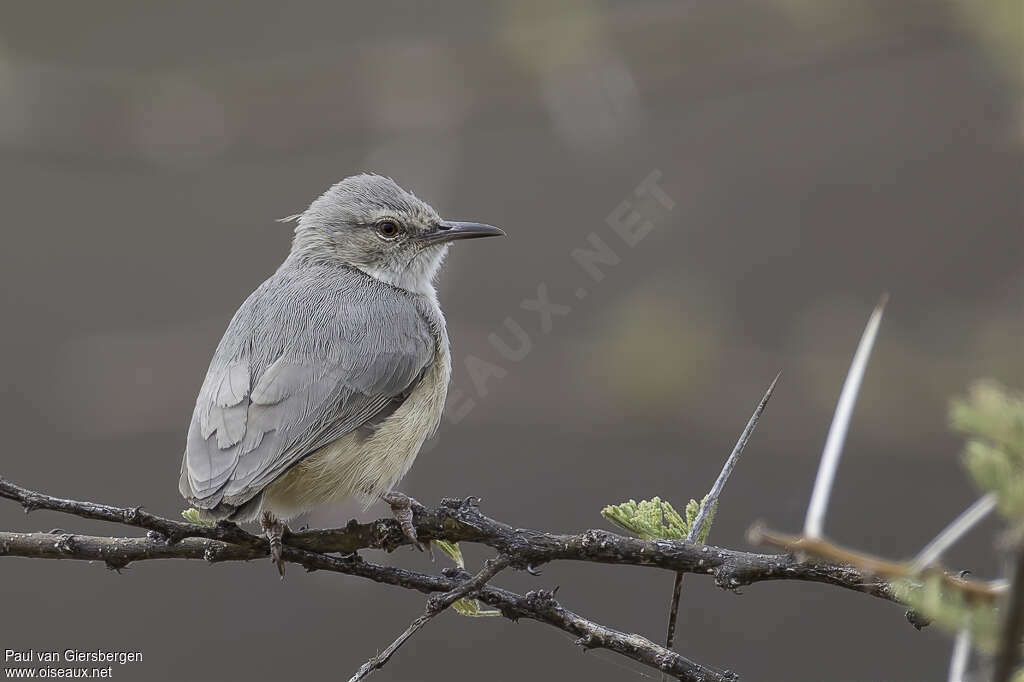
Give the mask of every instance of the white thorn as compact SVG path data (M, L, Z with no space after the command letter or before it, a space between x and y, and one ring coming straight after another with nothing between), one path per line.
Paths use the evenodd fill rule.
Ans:
M954 520L927 545L917 555L911 565L911 571L919 572L938 560L947 550L989 514L996 507L997 497L995 493L989 493L977 500Z
M821 538L823 531L824 520L840 457L855 403L877 333L888 296L884 294L868 321L854 356L840 395L831 425L826 439L804 525L804 536L811 538Z

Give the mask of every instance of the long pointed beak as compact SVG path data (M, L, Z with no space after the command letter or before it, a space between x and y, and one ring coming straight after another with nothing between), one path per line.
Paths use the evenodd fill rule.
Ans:
M436 244L463 239L470 239L497 236L505 236L505 232L499 228L490 225L472 222L464 222L443 220L438 223L436 230L421 236L421 240L428 243Z

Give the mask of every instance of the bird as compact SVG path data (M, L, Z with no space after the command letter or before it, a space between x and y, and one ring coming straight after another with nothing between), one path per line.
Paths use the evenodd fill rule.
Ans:
M187 433L178 490L204 521L252 522L258 520L279 573L283 578L282 539L287 521L313 509L356 498L366 507L380 499L389 504L405 535L419 548L412 512L419 503L394 488L412 465L422 445L439 427L451 374L451 349L434 282L453 241L504 235L504 231L491 225L442 219L434 208L386 176L365 173L344 178L315 199L305 211L281 220L296 222L290 252L275 273L254 290L234 314L213 356L198 395Z

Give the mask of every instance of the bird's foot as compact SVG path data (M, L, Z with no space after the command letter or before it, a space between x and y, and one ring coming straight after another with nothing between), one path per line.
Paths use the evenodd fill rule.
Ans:
M398 521L403 532L416 548L423 552L424 546L419 542L413 522L413 509L424 509L423 505L414 499L398 491L391 491L382 495L383 501L390 505L394 517Z
M273 564L277 567L280 577L283 578L285 574L285 565L282 556L283 546L283 542L282 538L285 531L289 530L287 526L268 511L264 511L260 518L261 527L269 543L271 557Z

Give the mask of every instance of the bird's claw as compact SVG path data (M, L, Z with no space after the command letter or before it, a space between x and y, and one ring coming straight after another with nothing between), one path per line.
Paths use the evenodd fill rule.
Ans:
M288 528L285 524L278 519L269 511L264 511L261 517L260 521L262 529L268 541L272 563L277 567L280 577L283 578L285 574L285 564L282 557L283 551L283 542L282 538L284 533Z
M423 545L419 542L417 532L414 525L414 508L422 509L423 505L405 494L395 491L383 494L382 499L391 507L393 515L398 522L404 534L418 550L424 551Z

